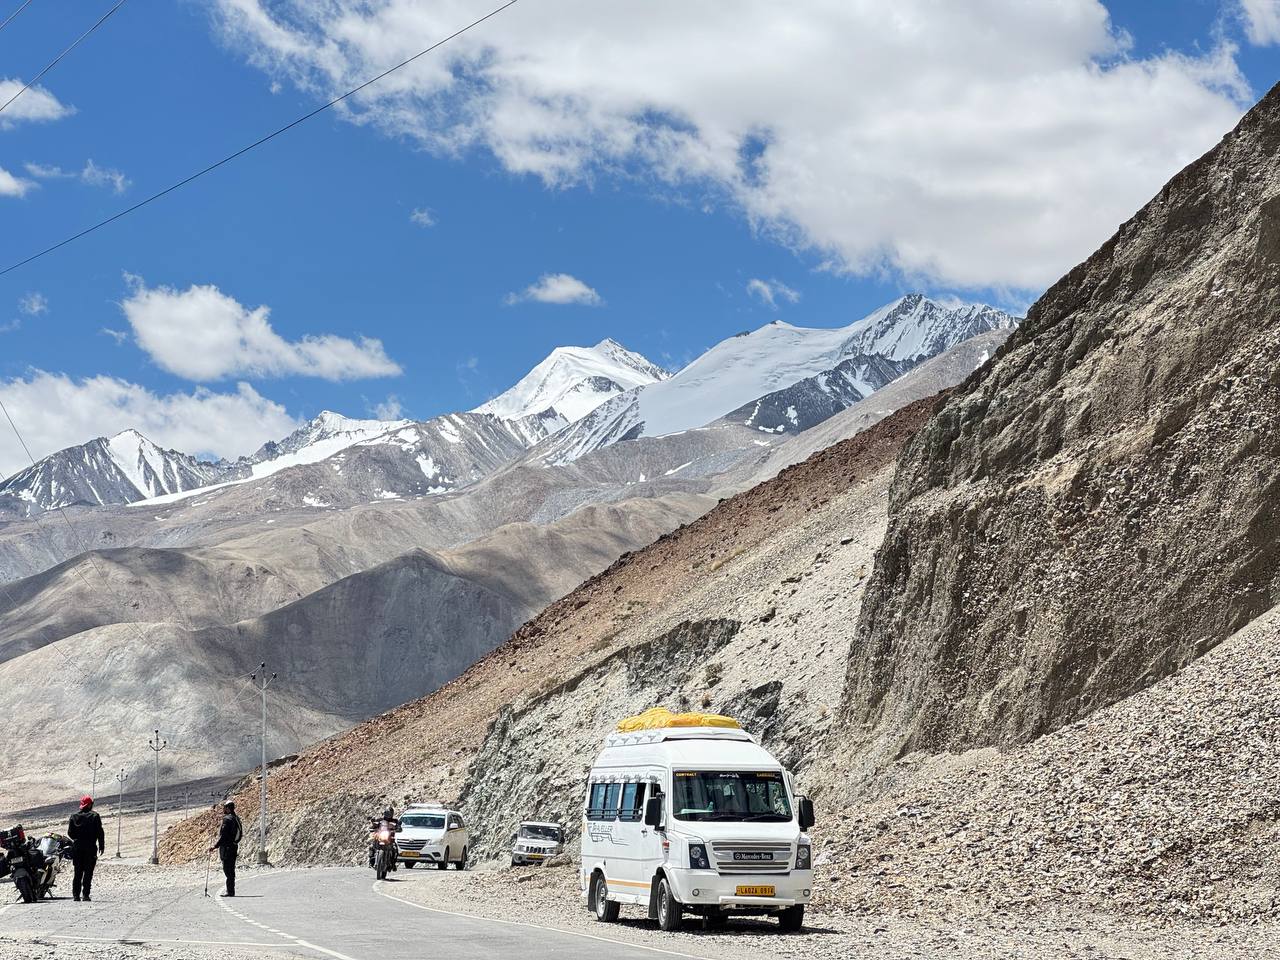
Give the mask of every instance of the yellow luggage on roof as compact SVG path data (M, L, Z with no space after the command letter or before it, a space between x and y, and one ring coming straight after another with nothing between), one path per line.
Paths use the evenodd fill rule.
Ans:
M721 715L706 713L687 713L677 714L664 707L654 707L638 715L627 718L618 724L617 731L624 733L678 727L715 727L741 729L740 725L735 719Z

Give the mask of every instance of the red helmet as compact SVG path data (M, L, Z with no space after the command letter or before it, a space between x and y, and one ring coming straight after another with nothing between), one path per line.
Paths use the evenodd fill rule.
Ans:
M80 801L80 809L83 810L92 806L94 802L91 796L85 794Z

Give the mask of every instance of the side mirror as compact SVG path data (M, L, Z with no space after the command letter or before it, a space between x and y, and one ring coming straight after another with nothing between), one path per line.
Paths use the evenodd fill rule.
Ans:
M816 821L813 804L811 800L807 797L798 797L798 804L799 808L798 813L800 830L807 831L813 827Z
M664 797L661 793L647 799L645 806L644 817L644 822L647 826L658 828L662 826Z

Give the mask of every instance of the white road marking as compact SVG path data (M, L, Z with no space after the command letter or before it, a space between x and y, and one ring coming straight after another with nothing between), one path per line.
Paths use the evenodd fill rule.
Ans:
M372 888L374 892L384 897L424 911L468 919L506 925L538 929L616 945L630 947L659 954L683 958L687 960L710 960L705 957L614 938L590 934L584 932L523 921L499 919L430 907L387 893L380 889L381 881L375 881Z
M285 932L273 929L238 912L227 905L225 899L219 901L219 905L228 913L244 922L276 935L291 942L295 945L339 960L356 960L353 957L298 938ZM271 946L280 946L280 944L267 944Z
M278 943L247 941L230 941L214 940L130 937L120 938L96 937L65 935L40 934L38 939L47 939L80 942L90 942L124 944L182 944L279 947Z

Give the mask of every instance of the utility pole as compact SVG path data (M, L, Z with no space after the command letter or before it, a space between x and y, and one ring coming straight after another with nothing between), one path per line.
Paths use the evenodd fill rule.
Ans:
M265 669L266 663L262 662L258 671L250 675L250 679L260 686L262 698L261 765L259 842L258 863L263 866L268 863L266 843L267 831L267 764L266 733L267 706L266 689L277 676L272 672L268 678Z
M153 848L151 857L149 862L154 865L158 863L158 759L160 751L167 747L167 740L161 741L158 728L154 732L154 738L147 744L153 752Z
M98 772L106 765L99 760L99 755L95 753L92 760L87 763L92 772L92 784L90 794L92 798L96 793L96 781L98 776Z
M125 772L123 767L116 776L118 783L118 797L116 810L117 828L117 846L116 859L121 859L121 827L122 805L123 788L125 781L130 778Z

